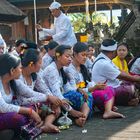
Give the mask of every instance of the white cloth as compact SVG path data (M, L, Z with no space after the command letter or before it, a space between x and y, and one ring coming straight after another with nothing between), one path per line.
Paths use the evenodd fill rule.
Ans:
M32 83L31 85L27 85L26 81L25 80L22 75L21 75L19 79L15 80L16 84L17 91L18 93L16 97L17 99L13 101L13 93L11 89L11 92L8 96L5 92L3 88L3 86L1 80L0 81L0 113L12 112L16 112L18 113L20 109L20 106L18 105L25 105L32 104L40 102L46 102L47 98L48 95L52 95L50 91L45 84L43 80L38 74L37 79L37 80L33 82ZM35 87L38 91L38 92L33 90ZM16 105L13 104L16 103Z
M88 70L90 74L92 70L93 61L90 59L88 57L85 63L86 68L88 69Z
M50 10L57 9L61 7L61 4L55 1L53 2L52 3L49 8Z
M110 51L115 51L117 48L117 42L116 44L109 46L107 46L101 45L101 50Z
M74 45L75 43L76 45L77 40L73 31L73 29L69 18L63 13L61 13L59 17L55 18L54 24L54 28L52 29L47 29L43 28L43 31L52 36L53 40L57 42L60 45L69 45L73 47Z
M0 35L0 48L3 48L3 52L1 53L6 53L6 43L1 34Z
M109 86L111 86L115 88L119 86L120 86L121 82L119 79L116 78L120 75L121 72L120 71L107 56L102 53L100 53L96 59L95 60L95 61L100 58L102 57L105 59L99 59L101 60L97 61L93 67L92 72L92 81L94 81L96 83L105 83Z
M0 48L2 46L6 47L6 43L1 34L0 35Z
M47 96L50 95L52 95L50 91L46 86L44 82L41 78L42 77L37 76L37 80L33 82L32 83L31 85L27 85L27 84L23 76L21 75L19 79L17 80L16 81L17 88L19 95L17 99L17 102L21 105L34 104L32 103L45 102L47 100ZM38 91L34 91L34 88L38 89L36 90Z
M72 86L75 91L77 88L76 84L81 83L79 82L84 82L84 79L82 73L77 70L73 64L71 64L67 67L65 67L65 71L68 75L70 79L70 83ZM92 82L86 81L88 84L86 88L84 88L82 89L86 92L88 92L88 88L91 87L92 87L96 84L94 82L90 83Z
M53 60L51 56L47 53L43 56L42 61L42 69L44 69L53 62Z
M2 81L0 79L0 113L16 112L18 113L20 109L20 106L14 105L13 102L13 95L12 90L9 95L6 94L3 87Z
M0 39L0 48L2 46L6 47L6 44L4 40L2 39Z
M56 96L60 99L64 99L63 94L67 92L72 90L72 88L69 82L66 82L68 83L64 85L62 79L62 77L58 70L55 62L53 62L47 67L46 67L43 73L43 78L46 84L49 88L50 89L52 94L55 96Z
M65 67L64 71L65 69L65 71L68 75L70 79L70 83L73 87L74 90L78 89L77 88L76 84L80 82L83 82L83 77L80 72L77 71L73 64L71 64L67 67Z
M133 64L130 70L130 72L134 73L135 74L140 74L140 58L137 58L135 62Z
M15 56L19 58L20 57L17 51L16 50L12 50L14 51L10 52L10 54Z

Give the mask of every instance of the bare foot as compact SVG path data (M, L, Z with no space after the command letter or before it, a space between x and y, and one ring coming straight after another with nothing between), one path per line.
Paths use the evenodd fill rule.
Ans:
M75 119L76 126L77 125L81 127L83 127L86 121L86 118L81 117L77 119Z
M115 112L119 109L115 106L113 106L112 110Z
M41 127L42 131L46 133L59 133L60 131L58 127L52 124L48 124L50 123L46 124L45 125Z
M106 119L120 118L125 118L125 116L119 113L112 111L107 111L109 112L106 112L103 114L103 118Z
M73 117L77 118L81 117L85 117L83 113L79 111L77 111L73 109L69 111L70 115Z
M129 106L137 106L139 103L139 99L137 98L133 98L135 99L131 99L128 103Z

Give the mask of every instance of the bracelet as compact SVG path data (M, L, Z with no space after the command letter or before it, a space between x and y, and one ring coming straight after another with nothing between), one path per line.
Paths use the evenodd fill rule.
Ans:
M64 105L65 110L69 112L70 110L71 112L72 108L70 105L66 105L65 107Z
M29 116L33 115L32 114L32 108L29 108Z

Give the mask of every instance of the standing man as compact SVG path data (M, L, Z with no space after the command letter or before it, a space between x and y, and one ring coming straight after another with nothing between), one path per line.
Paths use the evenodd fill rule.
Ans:
M61 4L57 2L53 2L50 6L49 8L52 14L55 18L54 23L54 28L52 29L47 29L43 28L39 25L36 26L39 31L43 31L47 34L49 34L49 36L45 39L48 41L52 39L58 43L60 45L64 44L65 45L75 46L73 45L76 44L77 40L73 31L73 29L69 18L60 10Z

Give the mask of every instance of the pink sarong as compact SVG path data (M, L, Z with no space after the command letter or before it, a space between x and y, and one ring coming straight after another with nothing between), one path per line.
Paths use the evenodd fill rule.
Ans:
M113 88L108 86L109 87L107 87L103 90L95 90L92 94L93 97L95 102L95 104L102 112L104 109L104 105L115 96L115 93Z

